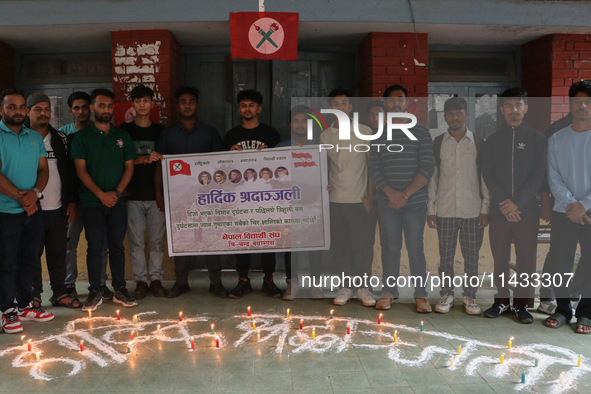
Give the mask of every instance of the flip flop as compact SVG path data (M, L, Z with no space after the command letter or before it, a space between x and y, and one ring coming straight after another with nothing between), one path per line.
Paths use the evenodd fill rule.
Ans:
M577 320L577 329L575 330L578 334L582 334L586 335L591 334L591 331L587 332L579 332L578 329L578 325L582 325L584 326L591 327L591 319L586 318L582 317L579 317Z
M78 298L72 297L67 294L62 295L56 298L52 297L49 300L53 306L60 307L64 307L72 309L76 309L81 307L82 306ZM60 299L61 300L67 297L71 297L70 301L66 304L60 303ZM81 306L75 306L73 305L77 300L80 305Z
M568 323L567 318L561 314L559 313L554 313L549 317L545 320L544 324L548 327L550 328L557 329L563 326ZM554 326L549 325L547 321L549 320L550 319L557 320L558 324Z

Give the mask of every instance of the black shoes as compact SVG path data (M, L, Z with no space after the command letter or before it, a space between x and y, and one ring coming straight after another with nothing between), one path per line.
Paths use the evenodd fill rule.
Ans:
M150 284L149 289L152 293L154 297L161 298L166 297L167 295L166 289L163 287L160 280L152 280Z
M282 296L282 292L275 284L272 277L270 280L264 280L262 287L262 292L267 294L269 297L274 298L279 298Z
M130 307L137 306L138 304L136 300L132 297L131 296L128 291L125 287L119 288L121 289L116 290L113 296L113 302L118 303L125 307Z
M100 292L91 291L90 292L82 308L82 312L94 311L98 308L97 307L103 303L103 297Z
M250 283L250 279L248 278L240 278L237 285L228 295L229 298L236 299L242 298L245 294L253 292L253 289Z
M492 318L496 318L500 316L501 314L509 312L509 305L505 305L501 303L494 303L493 305L484 312L484 316L487 317Z
M167 295L168 298L175 298L179 296L184 293L186 293L190 291L189 285L187 284L180 284L176 282L175 283Z
M224 287L222 283L219 283L215 284L210 284L209 288L209 292L212 293L221 298L225 298L228 297L228 293L226 289Z
M526 306L519 304L514 304L512 308L513 311L518 319L519 322L523 324L529 324L533 323L533 317L529 312L526 307Z
M136 282L136 288L133 293L133 297L137 300L140 300L146 297L148 293L149 289L147 283L143 281L138 281L140 282Z

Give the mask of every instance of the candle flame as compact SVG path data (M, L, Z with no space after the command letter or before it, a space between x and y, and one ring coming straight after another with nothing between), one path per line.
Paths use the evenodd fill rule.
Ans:
M514 338L513 336L511 337L510 338L511 341L515 339Z
M30 339L29 338L28 343L30 343L32 339Z

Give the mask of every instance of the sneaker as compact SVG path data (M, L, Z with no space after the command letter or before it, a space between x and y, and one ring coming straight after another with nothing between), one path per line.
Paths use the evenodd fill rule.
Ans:
M391 305L394 299L394 298L390 293L384 292L383 292L380 297L380 298L376 303L375 305L376 309L382 310L386 310L391 308Z
M334 300L333 303L340 306L345 305L350 298L352 298L353 294L352 290L347 288L341 288L337 293L337 295Z
M94 311L98 308L97 307L103 303L103 298L101 293L100 292L90 291L90 292L82 308L82 312Z
M363 288L358 290L357 297L363 304L364 306L371 307L375 306L376 302L371 291L367 288Z
M510 312L509 311L509 306L501 303L494 303L493 305L484 312L484 316L487 317L492 318L496 318L500 316L501 314Z
M239 278L239 280L237 285L233 290L232 289L228 295L229 298L236 299L242 298L244 295L250 293L254 291L250 283L250 279L248 278Z
M315 286L311 288L311 296L313 300L321 300L325 298L322 288L317 286Z
M101 291L102 298L109 301L113 299L113 297L114 293L110 291L106 285L101 285L100 291Z
M283 295L283 300L292 301L295 299L298 291L298 285L297 281L288 278L287 283L287 288Z
M557 303L556 300L543 300L545 301L541 301L539 307L538 305L537 311L546 314L550 315L554 314L557 307Z
M512 308L513 311L517 317L520 323L525 324L529 324L533 323L533 317L529 312L526 307L526 306L519 304L514 304Z
M5 333L15 333L23 331L23 328L17 313L16 308L11 308L7 310L2 314L1 321L1 327Z
M180 284L176 282L175 283L167 295L167 298L175 298L181 295L190 291L190 287L187 283L183 284Z
M32 301L28 306L23 309L19 308L18 311L18 318L23 321L32 321L39 322L50 321L54 319L54 315L43 310L37 307L35 307Z
M469 315L480 315L481 313L481 309L477 303L475 298L468 297L464 296L462 301L466 312Z
M138 300L142 299L146 297L149 291L149 287L145 281L139 281L136 283L136 287L133 293L133 297Z
M129 294L128 290L124 287L121 288L117 290L116 290L113 296L113 302L118 303L125 307L130 307L137 306L138 302Z
M454 303L454 296L450 294L449 294L441 297L441 298L435 307L435 312L440 313L448 313L451 307L453 307Z
M430 304L427 298L415 298L415 300L417 308L417 312L422 313L431 313L432 309Z
M282 291L276 286L272 277L268 280L264 280L263 282L262 289L261 289L263 293L266 293L269 297L274 298L280 298L282 295Z

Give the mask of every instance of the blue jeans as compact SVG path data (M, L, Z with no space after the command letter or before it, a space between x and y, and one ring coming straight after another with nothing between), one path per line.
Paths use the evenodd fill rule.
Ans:
M41 264L38 258L38 249L43 246L44 234L44 225L42 212L40 208L32 215L28 217L26 212L16 214L0 213L0 311L4 312L16 306L15 297L20 308L26 307L33 299L33 279L36 271L41 269Z
M85 233L88 245L87 258L87 267L90 285L88 290L99 292L101 287L103 253L105 238L105 230L109 253L109 260L112 278L112 285L116 291L126 286L125 275L125 257L124 242L127 226L127 208L125 199L123 198L114 206L109 208L105 206L97 207L83 207L82 210Z
M400 262L403 233L406 247L408 252L411 275L415 277L423 277L422 286L415 286L414 298L424 298L428 296L426 289L426 259L424 254L423 239L424 228L426 219L426 204L420 207L407 210L393 209L388 207L389 199L379 197L378 202L378 218L380 229L382 233L382 259L384 282L384 291L395 297L399 296L398 289L395 281L400 273ZM416 285L421 285L419 280Z

